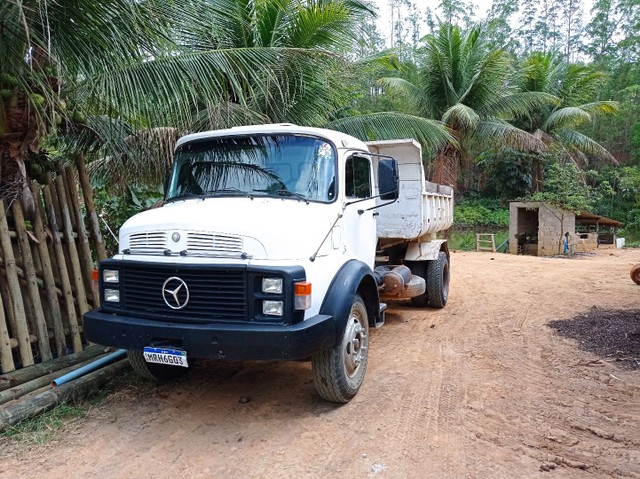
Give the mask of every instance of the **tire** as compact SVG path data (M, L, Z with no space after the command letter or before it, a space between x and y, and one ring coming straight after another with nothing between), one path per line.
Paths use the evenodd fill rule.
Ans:
M630 272L630 276L631 278L635 283L640 285L640 263L633 266Z
M356 295L350 310L343 336L337 345L330 349L314 354L312 358L312 366L316 390L323 399L337 403L347 403L356 395L363 382L368 362L369 326L367 311L363 301L360 296Z
M449 261L445 252L439 251L437 260L427 261L427 273L426 277L427 285L426 291L428 299L429 306L436 308L443 308L446 304L448 299L450 275L449 270Z
M140 377L157 382L165 382L179 377L187 373L187 368L181 367L150 363L146 362L141 351L133 350L128 350L127 355L130 363L133 369Z
M419 276L426 280L426 275L427 269L425 260L418 262L414 262L407 264L410 268L413 275ZM417 296L411 297L411 305L422 308L429 306L428 291L428 284L423 293Z

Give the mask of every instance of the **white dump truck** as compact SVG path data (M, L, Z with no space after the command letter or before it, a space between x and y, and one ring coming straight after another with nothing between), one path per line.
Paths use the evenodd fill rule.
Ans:
M166 184L164 206L135 215L120 228L119 254L100 263L99 284L102 305L84 315L85 338L100 344L126 349L133 368L148 379L167 380L182 374L198 358L254 360L295 360L311 358L317 392L326 400L346 403L357 393L363 381L368 362L370 329L384 325L385 300L407 298L420 307L445 307L449 285L449 254L446 240L436 238L436 233L451 226L453 218L453 192L450 188L425 181L420 145L412 139L364 143L341 132L284 124L241 127L188 135L177 141L173 168Z

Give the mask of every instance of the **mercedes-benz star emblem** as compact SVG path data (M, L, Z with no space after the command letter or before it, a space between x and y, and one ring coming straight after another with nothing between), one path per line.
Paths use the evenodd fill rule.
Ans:
M162 297L169 308L177 310L182 309L188 304L189 298L189 290L185 281L178 277L173 276L167 279L164 283L162 289Z

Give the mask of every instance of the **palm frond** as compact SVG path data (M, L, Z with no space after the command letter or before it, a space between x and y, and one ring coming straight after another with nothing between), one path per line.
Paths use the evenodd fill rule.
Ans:
M618 112L620 108L620 103L616 101L599 101L585 104L579 106L579 108L591 114L606 114L604 115L614 114Z
M349 134L364 141L406 138L413 138L421 143L426 153L432 154L447 143L457 145L455 138L450 134L442 123L420 117L405 114L390 112L385 112L347 117L327 123L326 127Z
M480 117L472 108L460 103L453 106L445 112L442 118L442 122L453 130L464 132L473 132L477 127L480 121Z
M423 95L422 91L419 87L405 79L396 77L385 77L380 79L376 82L388 92L397 94L404 98L417 110L419 110L421 106L420 101Z
M523 117L528 115L533 111L541 109L553 107L561 101L558 98L548 93L537 91L525 92L515 93L497 97L479 109L478 113L484 117L496 116L509 119L517 117Z
M492 146L496 148L507 146L524 151L542 152L547 151L547 147L543 141L535 136L523 130L517 128L505 122L496 119L492 120L484 120L480 122L472 137L477 142L486 146Z
M555 111L548 117L542 127L544 131L552 132L564 128L575 128L581 124L590 122L592 118L588 112L578 107L566 107Z
M574 130L568 129L562 129L554 135L559 142L565 146L574 148L586 154L591 155L617 165L617 161L606 148L587 136Z

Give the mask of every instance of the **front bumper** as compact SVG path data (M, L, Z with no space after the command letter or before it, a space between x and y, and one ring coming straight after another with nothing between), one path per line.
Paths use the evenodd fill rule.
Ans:
M84 333L88 340L102 345L133 350L141 350L146 346L170 346L185 350L190 358L205 358L251 360L279 360L302 359L333 346L337 337L332 316L318 315L293 325L285 325L246 323L233 323L191 324L160 321L102 312L99 308L87 312L84 316Z

